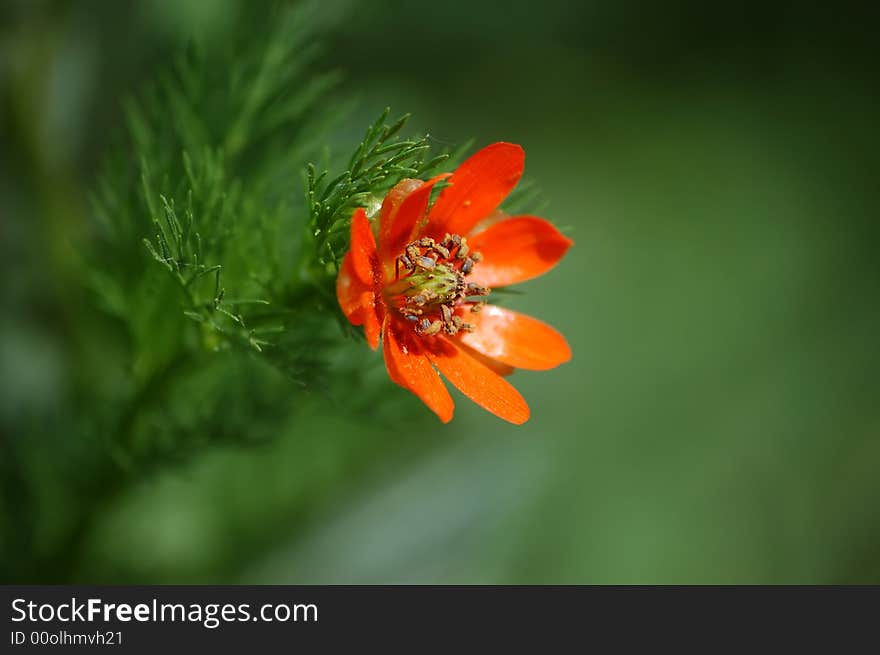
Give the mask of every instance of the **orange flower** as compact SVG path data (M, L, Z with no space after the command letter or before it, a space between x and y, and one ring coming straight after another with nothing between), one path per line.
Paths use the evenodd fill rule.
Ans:
M351 245L338 274L336 289L339 304L352 325L363 325L368 343L375 351L382 336L385 364L392 380L417 395L444 423L452 420L454 403L437 371L475 403L506 420L519 425L529 419L529 408L521 396L503 377L516 369L547 370L569 360L572 354L563 336L545 323L508 309L487 304L482 300L492 288L510 285L539 276L554 266L573 243L546 220L532 216L507 216L496 209L520 180L525 163L521 146L497 142L475 153L452 174L440 175L428 181L405 179L392 188L383 201L377 226L378 244L364 209L355 210L351 224ZM449 183L429 210L429 199L434 184L449 176Z

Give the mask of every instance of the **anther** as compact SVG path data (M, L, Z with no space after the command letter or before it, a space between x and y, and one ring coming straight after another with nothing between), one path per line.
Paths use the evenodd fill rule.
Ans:
M436 260L426 256L420 256L415 260L418 267L425 269L433 269L436 265Z
M471 274L478 262L482 260L481 252L471 252L466 239L457 234L447 233L441 241L428 237L421 237L406 245L403 253L395 259L396 281L385 289L388 296L397 298L401 303L398 310L404 319L415 324L414 329L417 334L427 336L437 335L442 332L449 335L454 335L462 331L472 331L475 327L455 315L457 306L466 302L470 312L479 313L484 303L468 301L469 296L487 296L491 290L476 283L468 283L464 277Z
M439 333L443 326L442 322L438 320L429 323L425 318L422 322L422 328L420 334L427 336L431 336Z
M412 271L413 267L412 263L408 257L404 254L397 257L395 261L395 278L400 278L400 267L402 266L406 272Z
M490 291L488 288L479 285L475 283L467 283L467 291L468 295L472 295L481 296L489 295Z
M462 240L458 234L453 235L446 233L443 240L443 244L448 248L456 247L460 245Z

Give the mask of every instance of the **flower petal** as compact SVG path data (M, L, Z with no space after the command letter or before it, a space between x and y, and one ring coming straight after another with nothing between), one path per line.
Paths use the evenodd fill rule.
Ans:
M388 236L391 232L398 210L404 199L424 184L423 180L407 178L400 181L386 193L381 206L379 222L380 226L379 233L379 239L380 247L388 240Z
M358 208L353 214L351 222L351 240L349 253L352 259L352 270L364 284L376 290L380 283L379 263L375 240L369 221L363 208Z
M352 258L348 252L345 257L336 282L337 299L344 314L351 324L356 326L364 325L366 339L372 349L377 350L381 328L381 317L384 313L384 308L377 300L376 294L363 283L353 272Z
M384 313L382 304L375 301L375 294L373 297L373 307L365 309L364 316L364 331L367 342L371 349L375 351L378 347L382 323L384 319Z
M533 216L516 216L501 221L470 237L468 243L472 251L482 253L483 259L474 269L470 279L476 283L490 288L510 285L542 275L558 263L574 242L563 235L547 220Z
M524 150L518 145L500 142L488 146L477 152L459 166L450 179L450 185L444 189L430 211L425 234L441 239L446 232L465 235L482 219L486 218L497 208L519 181L524 168Z
M448 391L439 376L414 340L406 335L399 335L393 320L386 318L383 328L383 352L387 370L393 381L417 395L445 424L453 418L454 403Z
M344 314L353 325L364 325L367 342L373 350L377 350L381 328L381 321L384 313L382 304L377 299L377 278L378 258L368 220L363 210L357 210L352 217L351 234L351 248L345 256L336 280L336 289L337 299Z
M341 309L350 322L355 325L363 324L362 310L364 306L371 303L373 294L372 289L365 284L357 275L354 270L351 252L345 255L336 280L336 289L337 299Z
M425 215L432 190L437 182L448 177L450 173L444 173L424 182L420 180L406 179L401 181L390 190L384 199L380 216L379 246L381 251L381 257L387 266L393 266L393 260L413 238L418 225Z
M571 351L564 337L552 327L534 318L500 307L487 305L478 313L469 313L466 320L475 326L474 331L461 333L461 342L485 356L516 368L535 370L544 370L553 368L571 359Z
M500 376L506 377L515 372L515 368L485 355L459 341L459 347L466 353L485 365Z
M449 381L465 395L487 410L503 419L515 424L521 424L528 420L530 414L528 405L516 389L496 373L460 348L451 342L443 340L444 348L434 348L425 350L428 358Z

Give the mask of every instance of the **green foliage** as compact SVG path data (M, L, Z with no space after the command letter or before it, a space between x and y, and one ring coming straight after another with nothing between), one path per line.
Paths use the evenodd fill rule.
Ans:
M295 182L306 158L316 152L319 137L339 116L339 111L326 111L327 94L339 77L334 73L312 73L319 51L310 26L315 6L306 5L271 16L272 28L268 38L240 44L222 53L206 53L195 47L178 60L174 74L165 77L138 100L127 103L130 147L140 164L136 170L113 161L103 176L95 210L102 218L104 251L124 255L98 268L102 295L115 299L138 299L134 286L143 275L143 268L130 266L141 258L132 251L133 244L143 242L152 258L166 268L176 286L183 313L199 325L203 344L211 349L242 345L258 351L268 344L264 336L284 329L285 321L277 319L290 311L288 299L296 297L302 310L306 308L292 264L301 245L295 225L303 220ZM131 317L129 302L115 308L124 321ZM130 184L133 176L140 178L137 187ZM225 281L231 282L228 296Z
M401 139L407 115L387 125L388 109L369 128L342 172L331 178L327 169L318 174L313 164L307 165L307 206L302 205L297 188L306 160L316 158L321 138L345 111L326 109L345 105L327 100L338 75L310 72L319 51L306 27L312 10L307 7L282 12L267 40L213 60L196 48L178 60L174 75L166 77L139 100L127 102L130 145L139 160L137 188L131 185L132 169L114 160L107 168L94 203L102 227L103 252L115 254L91 268L91 279L105 302L122 320L131 324L145 270L131 245L142 241L150 257L167 270L176 292L169 294L181 313L197 325L197 333L184 347L212 350L243 347L257 352L305 387L321 377L321 346L330 347L325 321L339 317L333 290L334 277L347 247L349 219L354 208L375 205L389 188L405 177L426 176L449 158L447 152L431 157L427 138Z
M409 115L404 115L389 125L385 123L390 112L387 108L376 122L368 128L363 140L352 155L345 171L328 182L326 169L319 174L313 164L308 166L308 200L310 211L310 236L314 237L317 260L322 265L330 264L332 272L337 270L348 247L348 228L352 211L357 207L368 207L371 214L376 211L386 191L404 178L425 178L451 157L447 152L430 158L428 137L401 140L396 137L408 121Z
M43 439L13 443L3 459L13 481L29 469L44 469L58 487L46 493L71 500L69 512L40 550L27 545L37 537L25 524L35 501L28 484L20 481L13 502L0 507L0 522L16 526L15 552L33 552L17 571L3 571L5 579L61 581L73 577L94 517L142 477L189 459L210 446L259 443L286 431L312 395L353 415L379 416L377 399L390 383L382 376L375 380L363 358L346 357L347 341L333 288L353 209L375 205L392 185L404 177L425 176L449 158L446 153L430 157L428 138L402 138L407 115L388 125L386 109L348 159L321 158L328 163L319 175L309 162L318 160L349 105L336 89L339 74L317 71L320 51L316 38L316 2L279 10L236 32L240 41L213 48L196 44L177 60L170 72L125 104L127 130L107 156L91 197L91 232L77 253L78 271L92 293L82 311L91 313L74 368L83 381L54 424L33 428ZM59 465L42 453L46 443L69 452Z

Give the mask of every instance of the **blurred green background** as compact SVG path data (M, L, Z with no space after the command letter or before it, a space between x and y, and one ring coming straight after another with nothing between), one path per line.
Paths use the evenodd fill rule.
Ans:
M570 341L575 359L552 373L519 372L511 379L533 408L530 423L513 429L457 395L456 419L446 427L383 377L380 358L357 343L344 356L372 371L362 384L386 392L390 409L357 414L320 394L299 395L280 420L266 423L245 405L225 428L243 439L196 438L178 458L117 473L95 464L102 437L84 444L70 422L97 422L105 409L87 389L116 383L101 363L119 356L111 325L84 289L70 251L89 251L89 191L113 133L122 127L121 99L164 70L196 29L208 42L224 43L257 8L242 0L151 0L137 3L6 1L0 11L0 229L2 233L0 339L0 499L2 581L333 583L781 583L880 582L880 390L878 220L880 146L874 18L857 6L748 1L729 8L702 2L447 2L428 5L398 0L325 4L328 47L321 64L346 74L336 98L359 98L355 111L332 136L332 147L347 151L383 106L413 113L414 127L429 132L438 145L508 140L526 147L527 171L548 203L543 214L564 228L577 244L553 273L526 284L510 304L554 324ZM289 402L285 383L220 357L199 375L253 377L271 407Z

